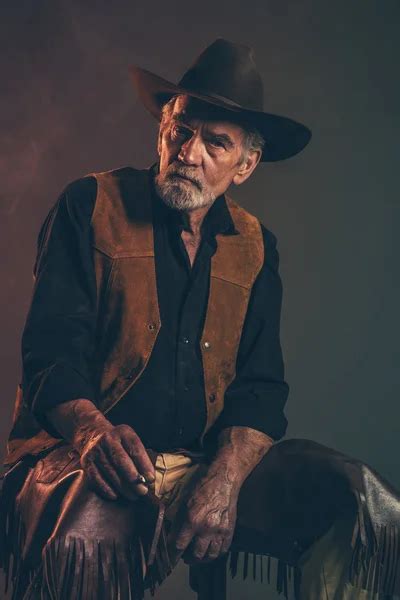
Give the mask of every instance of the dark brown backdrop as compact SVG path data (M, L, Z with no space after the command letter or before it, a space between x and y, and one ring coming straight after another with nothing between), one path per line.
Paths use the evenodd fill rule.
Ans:
M400 484L398 449L399 416L398 335L400 297L398 274L398 236L399 80L398 75L400 6L397 0L335 0L293 0L173 2L46 0L2 1L1 5L0 164L2 286L1 303L1 368L2 386L0 438L4 442L9 429L15 388L19 377L19 341L32 287L31 272L39 226L65 184L85 173L130 164L145 168L155 159L156 125L136 100L126 69L132 61L176 81L195 56L218 36L253 45L264 78L268 110L290 115L309 125L314 133L312 143L302 154L286 162L262 166L242 188L233 190L234 197L263 220L278 236L284 292L282 335L290 393L287 412L290 421L289 436L311 438L366 460L396 484ZM159 597L189 599L180 571ZM248 583L231 590L231 599L264 597L261 588Z

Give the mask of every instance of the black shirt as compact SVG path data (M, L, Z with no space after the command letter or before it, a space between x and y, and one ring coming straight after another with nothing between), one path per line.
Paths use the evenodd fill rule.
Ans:
M203 370L199 343L205 319L209 286L211 258L217 248L216 234L237 235L224 195L217 198L205 216L202 226L202 240L192 267L181 236L186 220L186 214L170 208L157 196L152 181L158 168L157 163L148 170L152 192L156 276L161 328L147 366L139 379L124 396L106 415L113 424L126 423L134 428L146 446L161 450L195 446L204 428L206 411ZM97 184L94 177L77 180L67 187L49 214L39 234L38 253L34 271L36 280L33 296L22 339L23 379L24 398L40 423L53 435L58 434L44 416L44 412L56 404L78 398L87 398L96 403L92 380L93 356L96 339L96 285L91 244L92 239L91 218L96 198ZM253 287L238 352L235 379L226 390L224 410L210 433L211 437L225 427L237 425L250 427L264 432L277 440L284 435L287 423L283 410L288 394L279 336L282 287L278 271L278 255L275 236L262 225L265 250L265 261Z

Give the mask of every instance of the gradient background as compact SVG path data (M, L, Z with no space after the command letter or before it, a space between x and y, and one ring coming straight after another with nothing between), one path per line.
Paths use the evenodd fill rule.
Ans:
M303 153L285 162L261 165L247 183L232 191L233 197L265 223L278 237L284 293L282 320L282 342L290 391L287 413L290 424L287 436L311 438L368 462L396 485L400 485L398 438L400 412L398 318L400 302L398 271L399 179L399 41L400 5L398 0L287 0L172 2L45 0L1 0L0 169L2 285L1 290L1 368L2 386L0 440L3 446L10 427L15 388L20 374L19 342L30 299L36 240L40 225L66 183L86 173L130 164L143 169L155 161L156 124L137 100L126 69L133 62L176 82L201 50L219 36L253 46L265 84L267 110L296 118L313 129L313 141ZM194 598L186 586L186 571L182 566L155 597L182 600ZM257 583L236 581L229 584L229 599L275 598Z

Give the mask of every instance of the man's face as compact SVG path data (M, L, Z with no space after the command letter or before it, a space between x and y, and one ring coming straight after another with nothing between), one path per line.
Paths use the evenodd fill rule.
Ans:
M188 96L179 96L176 100L171 117L160 130L158 145L158 150L160 157L160 171L156 179L156 186L159 194L169 206L182 210L191 210L209 205L233 183L240 183L240 168L243 162L243 130L239 125L216 118L207 113L207 106Z

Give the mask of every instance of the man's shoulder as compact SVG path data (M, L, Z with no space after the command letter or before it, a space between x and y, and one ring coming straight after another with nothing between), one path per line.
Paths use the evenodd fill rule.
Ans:
M73 180L67 184L60 195L56 206L59 214L64 214L75 220L90 219L95 204L97 193L97 182L95 177L91 176L86 176Z
M72 196L80 196L83 194L91 195L96 189L99 179L104 178L112 178L121 179L148 174L149 169L140 169L130 166L123 166L107 170L99 171L94 171L84 175L68 183L64 190L64 193L68 193Z
M275 248L277 245L277 236L268 228L260 221L260 224L264 242L265 247L269 249Z
M148 169L139 169L129 166L124 166L104 171L98 171L89 173L68 183L65 187L59 199L59 205L65 205L65 208L72 214L84 214L88 215L92 213L95 205L99 185L108 180L112 179L121 181L134 178L148 173Z

